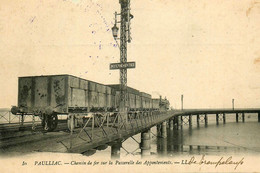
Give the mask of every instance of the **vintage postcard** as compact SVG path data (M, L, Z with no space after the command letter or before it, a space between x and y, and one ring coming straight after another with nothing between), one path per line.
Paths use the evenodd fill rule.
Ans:
M259 37L260 1L256 0L192 0L43 0L0 0L0 166L0 172L183 172L259 172L260 150L260 57Z

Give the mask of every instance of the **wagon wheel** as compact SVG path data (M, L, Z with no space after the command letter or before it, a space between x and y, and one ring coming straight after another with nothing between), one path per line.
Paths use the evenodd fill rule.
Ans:
M54 113L50 115L43 115L42 124L43 127L45 131L49 131L49 132L54 130L55 129L56 129L58 122L58 118L57 114Z

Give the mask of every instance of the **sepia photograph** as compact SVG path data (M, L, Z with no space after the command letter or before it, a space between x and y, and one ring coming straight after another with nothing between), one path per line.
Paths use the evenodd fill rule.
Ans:
M260 172L260 146L260 4L258 0L146 0L0 0L0 7L0 172L159 172Z

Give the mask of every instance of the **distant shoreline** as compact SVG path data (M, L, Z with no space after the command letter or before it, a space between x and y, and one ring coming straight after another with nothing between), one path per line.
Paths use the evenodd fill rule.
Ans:
M11 108L0 108L0 111L11 111Z

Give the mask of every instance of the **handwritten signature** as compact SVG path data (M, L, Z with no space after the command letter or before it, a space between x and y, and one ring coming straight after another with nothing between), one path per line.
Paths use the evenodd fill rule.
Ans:
M243 165L244 163L244 157L237 161L232 160L232 156L230 156L226 159L223 158L225 157L222 157L218 160L217 161L207 160L205 157L205 155L202 155L201 159L197 159L193 156L189 159L191 160L182 160L181 164L186 164L190 165L194 164L201 165L215 165L215 169L216 168L221 165L232 165L236 166L233 168L236 170L239 165Z

